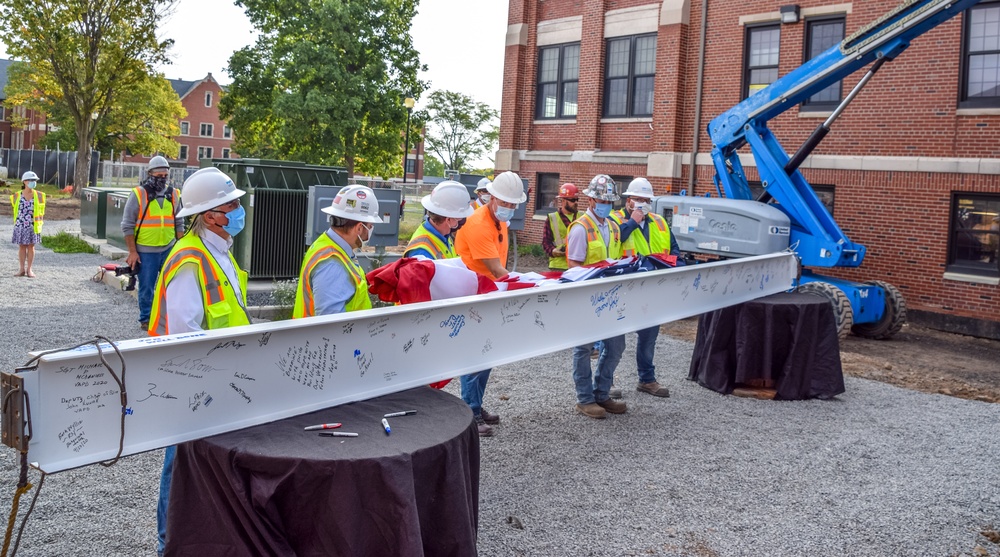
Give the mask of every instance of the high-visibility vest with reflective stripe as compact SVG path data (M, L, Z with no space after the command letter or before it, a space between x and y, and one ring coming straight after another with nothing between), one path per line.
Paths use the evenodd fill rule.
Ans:
M618 210L612 211L608 218L609 218L613 221L620 226L628 220L631 216L626 214L626 210L627 209L623 208Z
M619 259L622 255L620 236L620 230L617 224L609 219L605 219L609 228L609 243L605 242L599 230L597 222L588 213L584 213L576 220L570 224L569 231L575 226L582 226L586 232L587 244L587 254L586 259L582 264L587 265L603 261L607 259Z
M32 188L33 198L33 229L35 234L40 234L43 226L43 220L46 204L46 195ZM20 193L16 193L10 196L10 201L13 207L13 217L15 224L18 216L20 204L22 197Z
M484 205L478 197L476 199L472 200L471 204L474 209L478 209Z
M203 329L210 330L250 324L250 319L245 307L245 299L248 274L240 269L231 253L226 253L237 273L240 288L238 292L199 236L193 233L188 233L174 245L162 267L156 285L148 332L152 337L170 334L166 312L166 299L167 287L181 268L185 265L192 264L197 267L196 273L202 293L204 316L201 324Z
M162 208L155 197L151 199L146 188L141 186L132 190L136 196L139 206L135 235L135 243L147 246L163 247L170 244L175 239L175 209L178 199L178 192L173 188L169 188L170 198L164 196Z
M328 258L332 258L345 267L355 287L355 292L345 305L344 312L368 309L372 307L368 292L368 287L364 271L328 234L324 233L317 238L305 255L300 272L295 300L292 314L292 318L310 317L316 315L312 280L311 276L317 265Z
M454 250L454 242L450 235L447 238L448 242L446 246L436 234L427 228L428 222L424 221L414 232L404 252L403 257L411 257L411 251L420 248L427 250L435 260L452 258L457 257Z
M641 229L633 230L622 246L624 256L643 255L649 255L653 253L661 253L669 255L671 247L671 238L669 228L665 219L661 216L652 213L648 215L650 222L646 221L649 228L649 240L648 243Z
M558 210L548 214L548 225L553 235L553 244L557 247L565 245L565 241L568 235L568 231L569 225L565 225ZM566 256L552 256L549 260L549 267L552 269L567 269L568 267ZM580 213L575 213L571 219L571 223L579 217Z

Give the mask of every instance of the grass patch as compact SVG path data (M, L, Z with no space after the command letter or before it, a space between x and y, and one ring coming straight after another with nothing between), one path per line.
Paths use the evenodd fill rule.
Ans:
M55 235L45 236L42 237L42 245L57 253L98 253L98 250L92 247L83 240L64 231Z
M540 244L525 244L517 246L518 254L520 256L533 256L540 257L545 255L544 250Z

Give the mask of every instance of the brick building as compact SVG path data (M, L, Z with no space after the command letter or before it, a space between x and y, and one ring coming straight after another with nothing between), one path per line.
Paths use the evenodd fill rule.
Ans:
M223 91L222 87L209 72L206 77L197 81L189 81L173 79L169 80L188 113L180 122L180 135L171 137L180 144L180 153L175 161L180 165L198 167L202 159L223 158L239 158L232 150L232 130L219 118L218 103ZM148 162L150 157L137 155L123 158L129 162Z
M518 242L538 243L558 185L570 181L583 186L598 172L626 181L646 175L659 193L715 194L707 125L711 119L899 4L896 0L837 3L807 0L795 5L796 22L781 23L782 2L756 0L708 3L703 33L703 3L683 0L510 0L497 171L513 170L531 181L527 223ZM997 226L1000 203L1000 0L985 1L913 41L911 47L877 74L801 169L848 236L869 249L861 269L823 271L854 280L885 280L899 287L908 301L910 321L1000 339L1000 256ZM864 74L859 72L768 123L787 151L794 151ZM743 159L750 180L758 179L751 156ZM699 88L700 49L704 34L704 77Z
M19 107L9 108L5 103L6 97L5 89L7 82L7 70L14 60L0 59L0 148L29 149L49 130L46 114ZM25 119L25 125L21 127L14 127L10 119L14 114Z

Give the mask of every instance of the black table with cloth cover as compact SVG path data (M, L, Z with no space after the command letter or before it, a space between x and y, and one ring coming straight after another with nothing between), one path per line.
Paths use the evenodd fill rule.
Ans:
M839 351L839 344L833 310L829 301L816 295L804 293L781 293L704 314L700 318L688 379L695 380L702 386L729 395L737 385L763 380L774 386L776 399L795 400L811 398L829 399L845 391Z
M480 451L478 433L467 404L452 395L425 386L178 445L169 502L166 556L227 556L422 557L443 556L466 557L476 555ZM341 422L343 427L329 431L358 432L359 438L325 437L302 429L308 425ZM381 424L382 414L415 409L418 414L389 419L392 432L387 436Z

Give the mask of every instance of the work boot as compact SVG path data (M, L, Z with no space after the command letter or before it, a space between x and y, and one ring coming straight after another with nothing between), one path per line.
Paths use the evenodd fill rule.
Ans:
M610 389L609 390L609 397L612 399L619 400L623 398L623 395L621 389L616 388L612 388Z
M600 354L600 352L598 349L594 348L591 353L591 359L598 359Z
M606 418L606 410L596 403L581 404L577 403L575 408L577 412L591 418L600 419Z
M489 413L489 412L482 408L481 412L481 416L483 420L486 424L492 425L496 425L500 423L500 419L499 415Z
M478 414L475 419L477 425L478 433L479 437L491 437L493 434L493 429L490 425L486 424L482 416Z
M636 390L640 392L644 392L655 396L664 398L669 397L669 392L668 388L661 386L657 381L646 383L638 383Z
M602 401L596 403L606 411L613 414L624 414L627 409L626 402L610 399Z

